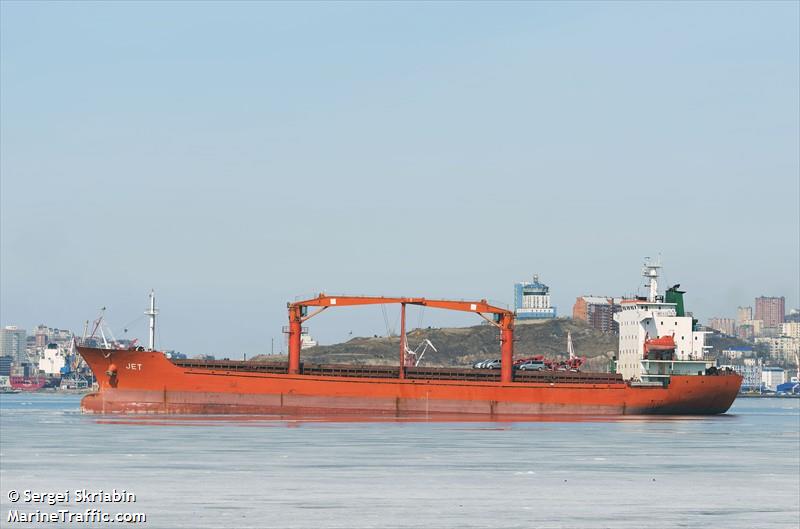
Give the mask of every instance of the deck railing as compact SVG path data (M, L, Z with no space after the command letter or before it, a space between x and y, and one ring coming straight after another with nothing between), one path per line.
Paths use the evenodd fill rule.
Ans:
M546 371L515 371L513 377L513 382L544 383L618 384L624 383L621 375L612 373L590 373L544 370ZM398 368L393 366L323 364L301 363L300 370L301 375L366 378L393 379L399 378ZM172 364L183 368L225 371L282 374L288 373L288 362L263 362L223 360L171 359ZM405 378L415 380L454 380L496 382L500 382L500 370L493 369L455 368L441 367L406 367Z

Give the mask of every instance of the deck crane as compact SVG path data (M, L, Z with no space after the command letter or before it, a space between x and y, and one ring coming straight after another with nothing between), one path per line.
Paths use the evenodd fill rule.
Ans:
M409 367L418 367L424 355L427 351L429 347L435 352L439 352L429 339L424 339L417 347L416 349L412 350L406 345L406 353L404 366Z
M106 307L101 307L99 316L93 323L93 328L91 333L89 337L90 339L94 338L98 330L102 339L104 348L108 349L113 347L109 343L104 330L105 325L104 323L104 319ZM110 329L107 329L111 338L112 343L116 341L113 336Z
M571 332L568 331L567 336L567 345L568 359L571 361L575 359L576 357L571 337Z
M571 332L567 331L567 346L568 358L565 363L565 366L569 369L575 371L579 370L582 367L586 360L586 356L578 357L575 353L574 348L571 336Z
M309 319L330 307L399 304L401 305L401 324L398 374L400 379L405 379L406 352L407 348L405 328L405 310L407 305L413 305L465 312L473 312L500 330L501 358L501 382L507 383L512 381L514 315L512 311L490 305L486 300L474 301L450 300L435 300L423 298L399 297L335 296L320 294L317 298L287 303L289 319L288 335L289 353L289 374L300 374L300 359L302 324ZM313 312L308 312L308 307L317 307ZM491 318L485 314L492 314Z

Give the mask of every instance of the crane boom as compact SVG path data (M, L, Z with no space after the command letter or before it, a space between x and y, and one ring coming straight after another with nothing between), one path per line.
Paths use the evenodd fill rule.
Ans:
M302 301L293 302L287 304L289 308L296 307L317 307L350 306L385 304L393 304L397 303L411 305L415 305L459 311L484 313L501 314L513 316L512 312L506 309L490 305L486 300L474 301L428 299L421 297L386 297L364 296L329 296L321 293L318 297Z
M299 357L301 346L302 323L327 308L339 306L353 306L395 304L401 304L401 319L400 354L399 377L404 379L405 337L405 305L412 305L475 313L488 320L500 329L501 355L501 382L510 382L512 377L513 353L513 330L514 314L509 310L491 305L485 299L476 301L429 299L421 297L340 296L321 295L307 300L287 303L289 315L289 374L299 374ZM308 307L318 307L318 309L310 314L306 313ZM494 320L490 320L483 314L494 314Z

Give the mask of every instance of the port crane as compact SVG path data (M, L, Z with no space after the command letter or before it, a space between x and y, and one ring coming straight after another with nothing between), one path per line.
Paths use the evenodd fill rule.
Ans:
M289 355L289 374L299 374L302 326L304 322L331 307L400 304L401 308L400 348L399 353L399 379L405 379L407 344L405 328L405 310L407 305L411 305L474 313L500 330L501 362L501 382L507 383L512 381L514 315L512 311L491 305L486 301L438 300L416 297L331 296L324 293L315 298L287 303L289 319L288 335ZM312 312L308 312L309 307L316 307Z

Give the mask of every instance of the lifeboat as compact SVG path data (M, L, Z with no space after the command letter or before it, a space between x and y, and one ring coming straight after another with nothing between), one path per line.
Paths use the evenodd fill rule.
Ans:
M676 345L673 336L664 336L651 339L646 339L644 345L644 359L657 359L668 360L672 358Z

